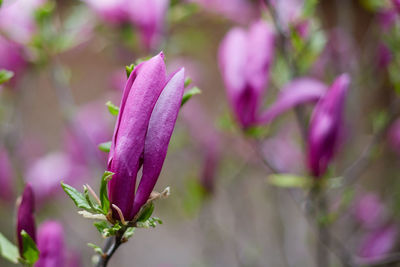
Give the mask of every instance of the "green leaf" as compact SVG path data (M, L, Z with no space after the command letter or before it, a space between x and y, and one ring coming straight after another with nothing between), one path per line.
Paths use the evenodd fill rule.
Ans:
M19 254L18 248L12 243L2 234L0 232L0 248L1 256L5 259L15 264L19 263L18 262Z
M107 186L108 180L109 182L114 174L113 172L105 171L102 177L101 181L100 192L100 196L101 206L106 215L107 214L110 208L110 203L108 197Z
M318 0L305 0L304 4L303 5L303 15L307 17L309 17L313 15L317 6L318 2Z
M106 103L107 108L108 106L108 111L109 111L111 115L116 116L118 115L119 111L119 107L115 105L110 101L109 101L107 102Z
M103 151L104 152L109 152L111 147L112 142L110 141L106 142L105 142L98 145L99 150Z
M79 208L89 211L93 211L91 207L87 201L84 195L71 186L68 185L61 182L61 185L66 194L72 199L75 205Z
M89 195L88 189L85 185L84 188L84 194L85 198L91 209L91 211L95 213L106 214L102 209L99 204L92 201Z
M164 223L162 221L162 220L156 217L152 217L154 218L149 218L149 219L143 222L137 222L137 227L140 228L151 228L149 227L155 228L157 225L157 223L160 224Z
M94 249L95 253L97 253L101 255L105 254L104 253L102 249L103 248L101 248L98 246L92 243L88 243L87 245L92 248Z
M188 76L185 80L184 85L185 89L187 87L192 83L192 79L189 77Z
M131 72L132 74L133 69L134 71L135 66L136 65L132 64L130 65L129 65L125 67L127 76L129 79Z
M201 94L201 90L197 87L194 87L184 93L181 104L182 107L191 97L193 97L194 95Z
M308 177L296 176L297 175L287 174L274 174L268 176L268 182L272 185L279 187L288 188L294 188L292 187L299 188L306 188L310 187L312 183L312 179Z
M23 245L23 258L27 264L32 265L36 264L35 263L39 258L39 251L37 248L35 243L25 230L23 230L22 229L21 234Z
M132 237L134 233L136 228L134 227L128 227L125 232L123 236L123 238L127 240L131 237Z
M2 84L10 80L14 75L15 74L11 71L6 70L2 69L4 70L0 70L0 84Z
M108 223L104 221L99 221L101 222L95 222L94 225L96 228L100 233L101 234L103 235L104 231L104 229L110 228L109 227Z
M151 201L150 203L146 205L142 208L141 213L137 221L139 222L143 222L148 220L151 216L154 210L154 205Z
M108 237L116 235L119 230L121 229L121 225L118 223L116 223L116 224L110 227L103 229L103 235L106 237Z
M0 8L2 6L3 0L0 0Z

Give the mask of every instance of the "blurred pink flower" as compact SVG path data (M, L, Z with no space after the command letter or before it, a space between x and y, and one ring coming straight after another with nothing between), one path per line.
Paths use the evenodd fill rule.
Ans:
M397 15L395 10L390 8L388 9L383 9L377 12L378 21L381 27L384 31L388 31L392 28L395 23L396 17Z
M164 30L165 21L167 12L169 5L169 0L131 0L126 3L126 8L128 9L130 21L137 27L140 33L141 39L143 43L148 50L157 48L156 47L160 44Z
M106 163L107 154L98 149L98 144L105 142L110 141L112 136L112 116L107 111L106 105L102 102L97 101L86 104L79 108L73 121L68 127L65 132L64 141L65 150L70 157L71 161L87 165L94 162L93 160L100 165L104 167Z
M285 173L300 174L304 169L304 158L303 154L299 145L295 140L293 134L294 130L293 127L285 127L282 129L280 129L278 133L273 137L266 139L262 144L262 150L263 154L275 168L281 172Z
M0 199L4 200L5 201L10 201L13 199L14 195L14 172L13 167L11 161L7 152L4 148L1 148L0 151Z
M251 1L245 0L187 0L187 2L197 3L202 7L213 12L223 15L227 18L240 23L244 23L259 17L259 12L256 4L252 4Z
M129 22L136 26L143 44L148 50L155 49L161 42L164 29L166 16L169 5L169 0L112 0L114 1L106 0L84 0L102 19L108 22L118 24Z
M265 22L260 20L252 24L248 30L237 27L234 28L227 33L220 46L218 54L218 59L221 72L225 85L228 99L236 117L242 128L247 128L256 124L262 96L265 91L269 76L270 67L274 58L275 40L275 35L271 26Z
M390 49L383 43L380 43L378 49L378 64L379 68L383 69L387 68L390 63L392 59L392 53Z
M126 11L126 7L125 5L127 1L127 0L82 0L82 1L89 5L90 9L91 8L104 20L111 23L121 23L126 21L127 19Z
M0 10L0 29L8 35L12 39L19 43L26 44L31 41L32 37L36 30L35 11L48 1L46 0L15 0L3 5Z
M86 168L77 164L71 160L69 156L61 152L54 152L46 155L32 163L28 168L25 174L25 180L33 186L38 202L57 193L62 192L60 184L61 181L74 185L81 181L86 177Z
M302 15L303 10L304 0L270 0L269 2L276 11L276 13L281 24L284 29L285 30L287 31L291 28L289 27L295 25L299 22Z
M398 231L397 226L393 224L394 225L389 225L381 227L366 235L360 245L359 253L358 253L361 260L364 264L370 264L374 262L374 261L378 261L384 259L386 254L390 253L396 243L398 235Z
M372 193L367 193L357 200L355 204L354 211L354 216L363 227L370 229L375 228L383 223L386 219L386 215L385 208L383 204L377 195Z
M62 226L59 222L55 221L44 221L39 227L37 237L37 247L40 252L39 260L36 262L35 267L66 267L65 262L66 258L65 252L66 250L64 242L64 230ZM69 267L73 266L68 266Z
M329 164L336 152L340 143L340 134L343 127L343 116L347 93L350 83L350 78L347 74L343 74L337 77L326 94L318 103L314 109L310 121L307 143L307 161L310 172L314 177L318 178L324 175Z
M392 148L396 152L400 155L400 119L397 119L392 125L389 130L388 137L389 142Z
M27 65L27 63L24 57L22 46L14 42L15 41L8 40L0 35L0 70L5 69L14 72L14 76L11 80L11 85L14 85L25 69ZM0 16L1 19L1 13Z

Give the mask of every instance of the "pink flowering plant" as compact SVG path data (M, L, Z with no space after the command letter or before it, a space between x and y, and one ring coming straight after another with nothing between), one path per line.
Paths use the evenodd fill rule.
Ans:
M0 216L0 266L60 267L109 266L276 266L356 267L395 266L400 265L400 157L400 0L366 0L348 1L304 0L0 0Z

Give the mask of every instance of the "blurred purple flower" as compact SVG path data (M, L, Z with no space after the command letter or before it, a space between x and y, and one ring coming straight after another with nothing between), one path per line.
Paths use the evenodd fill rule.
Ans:
M326 94L327 90L327 86L318 80L307 77L303 77L294 80L285 85L278 96L276 100L264 113L260 115L258 119L259 123L268 123L275 119L279 115L288 110L300 104L317 101Z
M39 260L36 262L35 267L61 267L66 266L65 261L66 261L65 252L66 250L64 242L64 231L62 226L59 222L55 221L46 221L41 224L38 230L37 245L40 255ZM68 265L68 267L74 267L69 265Z
M392 59L392 53L390 49L383 43L380 43L378 49L378 64L379 68L383 69L387 68L390 63Z
M110 202L121 209L126 220L132 220L135 215L147 201L154 187L162 168L171 135L174 128L181 102L184 88L184 69L179 70L167 80L165 64L163 60L164 56L160 54L138 65L131 74L124 90L119 113L113 136L108 162L108 170L115 173L109 183L109 194ZM142 177L135 196L136 179L138 171L143 164L143 170ZM114 209L113 215L115 219L120 218Z
M393 6L397 13L400 14L400 0L391 0Z
M164 30L165 20L167 12L169 5L169 0L129 0L126 4L129 11L129 15L131 22L138 28L143 43L148 50L155 49L160 42Z
M87 172L86 168L72 161L69 156L61 152L52 152L32 163L28 168L25 174L25 180L31 184L34 189L38 201L41 201L50 196L58 192L62 192L60 185L61 180L75 185L85 177Z
M382 224L386 217L385 207L376 194L369 193L364 195L359 199L357 201L355 205L354 214L356 218L363 227L370 229Z
M391 252L396 242L398 235L398 230L396 225L386 225L366 235L360 246L359 252L359 256L364 264L370 264L374 262L374 261L378 261L384 259L387 254Z
M14 76L11 81L14 85L17 79L21 74L24 70L26 68L27 64L26 60L24 59L23 50L21 46L13 41L8 40L0 35L0 69L5 69L14 72ZM0 16L1 18L1 13Z
M220 135L212 124L212 119L208 117L203 107L196 100L192 100L182 109L182 116L188 127L190 133L194 138L202 152L204 160L200 181L203 187L208 193L212 193L214 190L216 172L217 172L221 154L220 139Z
M91 8L104 20L111 23L121 23L127 20L126 17L126 8L125 3L126 5L127 0L111 0L113 1L107 0L81 0L84 2L89 5L90 9Z
M269 70L273 60L275 38L273 30L269 25L262 21L259 21L251 25L248 31L237 27L229 31L220 45L218 58L221 71L224 81L229 101L239 122L244 129L254 125L257 120L257 113L260 106L263 93L269 77Z
M342 115L345 103L345 99L348 87L350 83L350 77L344 73L336 79L327 93L318 103L313 112L309 128L308 139L308 165L312 175L315 177L319 177L324 174L328 165L337 149L340 133L342 126Z
M270 0L269 2L276 11L276 13L281 24L285 31L288 31L290 28L290 26L296 25L299 21L302 15L303 10L304 0Z
M102 166L106 163L106 154L98 149L98 144L109 141L112 132L111 125L111 116L107 113L107 109L103 102L93 102L80 107L73 121L66 130L64 140L65 150L70 157L71 161L88 165L94 162Z
M266 139L262 144L262 150L263 154L276 169L283 173L288 173L297 174L303 172L303 165L304 159L303 154L299 145L295 142L295 138L293 136L294 131L293 127L285 127L279 131L274 137Z
M383 9L379 11L377 15L378 17L378 21L381 27L384 31L387 31L391 29L395 23L396 17L397 15L395 10L391 9Z
M390 137L388 139L392 148L396 152L400 155L400 119L397 119L392 125L389 130L388 136Z
M17 234L19 251L22 258L23 252L23 246L21 232L23 229L36 243L36 232L34 214L34 196L32 188L30 184L26 184L22 196L18 201L17 222Z
M4 4L0 10L0 29L6 33L9 37L17 42L22 44L26 44L30 42L36 30L35 11L47 2L47 0L15 0L10 2L6 5Z
M186 0L189 2L196 3L207 10L223 15L227 18L240 23L244 23L259 16L259 12L257 10L257 5L251 3L251 1L243 0Z
M112 0L114 1L106 0L84 0L95 12L99 14L102 19L111 23L120 24L129 22L136 26L140 34L140 36L144 45L148 50L153 49L160 43L162 34L163 34L166 16L169 5L169 0Z
M13 167L8 154L6 150L2 147L0 150L0 198L5 201L10 201L13 199L14 195L14 172Z

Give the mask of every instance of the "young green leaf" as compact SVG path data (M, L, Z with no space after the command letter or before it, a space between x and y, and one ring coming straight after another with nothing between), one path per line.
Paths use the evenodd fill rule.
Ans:
M201 90L198 87L194 87L184 93L181 103L181 106L183 106L188 100L194 96L194 95L201 94Z
M116 224L110 227L103 229L103 235L106 237L108 237L116 235L119 230L121 229L121 225L118 223L116 223Z
M184 84L184 88L188 87L192 82L192 79L189 77L188 76L185 80Z
M287 174L274 174L268 176L268 182L272 185L279 187L290 188L307 188L311 186L312 181L309 177L295 176L297 175Z
M61 185L66 194L72 199L75 205L79 208L89 211L93 211L86 199L84 195L71 186L68 185L61 182Z
M18 262L19 254L18 248L7 239L4 235L0 233L0 252L2 257L7 260L15 264L19 263Z
M0 84L2 84L10 80L14 75L15 74L11 71L5 70L0 70Z
M137 221L140 222L144 222L148 220L151 216L154 210L154 205L151 201L150 203L146 205L143 207L139 217Z
M125 67L127 76L129 79L130 74L131 74L135 67L135 66L136 65L133 64L129 65Z
M107 184L114 174L114 173L107 171L105 171L102 177L101 181L100 192L100 196L101 206L106 215L107 214L110 208L110 203L108 197L107 188Z
M23 251L22 256L25 262L29 265L34 265L39 258L39 251L35 243L25 230L22 230L21 232L23 247Z
M118 115L119 111L119 107L115 105L110 101L108 101L107 103L106 101L106 105L108 109L108 111L109 111L111 115L116 116Z
M136 228L134 227L128 227L125 232L123 236L123 239L129 240L128 239L133 236L134 233Z
M87 245L92 248L94 249L95 253L97 253L101 255L105 254L104 253L102 249L98 246L92 243L88 243Z
M84 188L84 195L86 200L90 207L92 212L103 214L105 214L98 203L93 202L90 197L88 191L88 189L85 185Z
M94 225L96 228L100 233L101 234L103 235L104 231L104 229L110 228L109 227L108 223L104 221L99 221L101 222L95 222Z
M109 152L111 147L111 143L113 142L109 141L107 142L105 142L98 145L99 150L100 150L104 152Z

